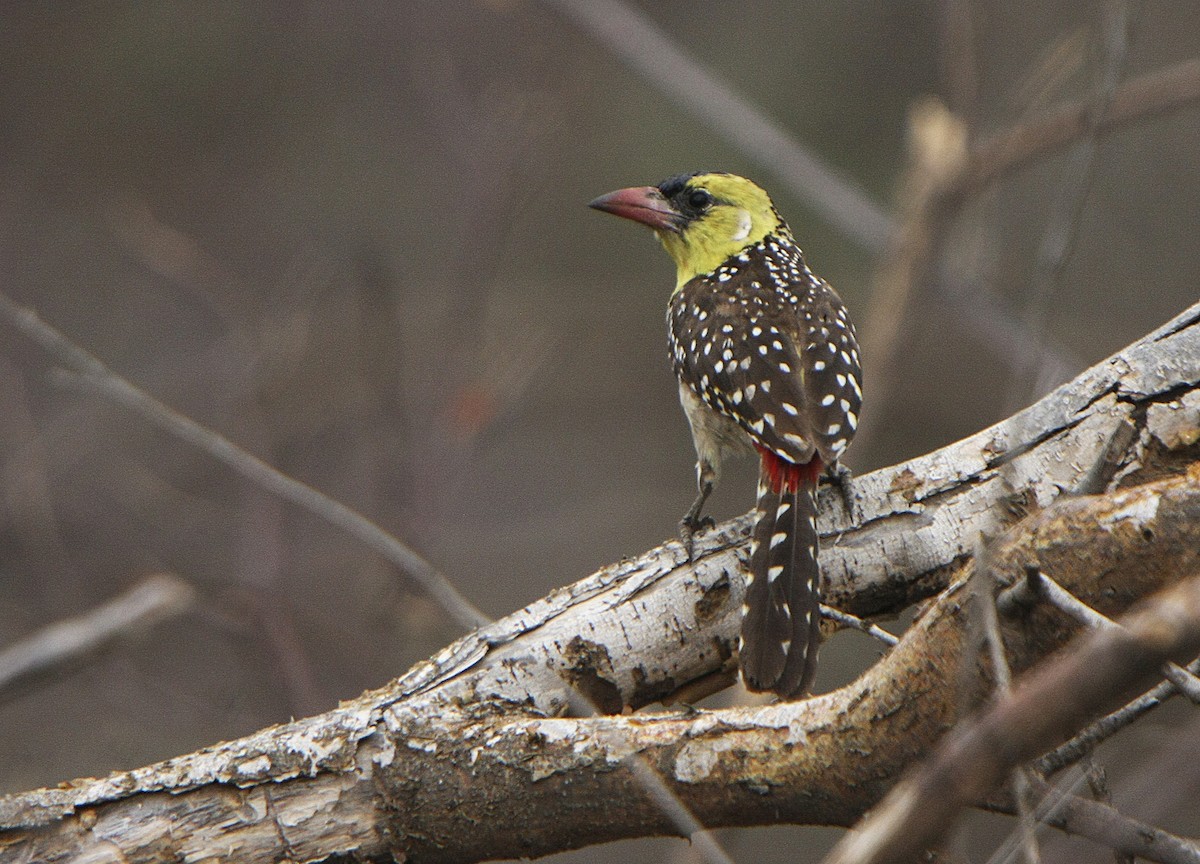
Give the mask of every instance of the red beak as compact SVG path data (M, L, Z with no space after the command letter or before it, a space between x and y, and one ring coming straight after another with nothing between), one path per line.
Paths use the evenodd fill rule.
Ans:
M679 232L682 228L684 218L670 204L655 186L624 188L601 196L590 202L590 207L644 224L656 230Z

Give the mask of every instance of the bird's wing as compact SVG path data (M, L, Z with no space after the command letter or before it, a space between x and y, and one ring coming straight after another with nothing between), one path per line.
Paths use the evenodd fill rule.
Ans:
M818 445L808 409L810 399L804 381L802 343L797 337L798 325L790 309L780 310L777 304L757 301L757 289L734 285L718 287L690 283L683 288L671 308L675 367L682 381L711 409L734 419L756 444L790 461L807 463Z

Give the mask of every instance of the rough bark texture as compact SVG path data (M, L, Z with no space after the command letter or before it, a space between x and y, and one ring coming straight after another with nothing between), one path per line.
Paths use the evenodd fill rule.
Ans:
M387 686L321 714L145 768L0 799L0 860L54 862L401 860L458 862L543 853L624 837L679 832L647 790L642 768L649 765L706 826L776 823L852 824L985 693L988 685L963 596L971 555L987 535L990 571L1002 582L1018 578L1032 565L1110 616L1195 570L1200 542L1200 474L1181 467L1195 457L1200 414L1200 312L1200 305L1007 421L930 455L858 479L859 520L852 525L833 494L823 494L822 555L831 604L861 615L892 613L917 600L936 596L898 646L851 685L808 701L756 708L565 718L575 687L606 713L645 706L708 676L728 674L738 625L747 516L701 538L692 565L676 542L611 566L457 642ZM1026 668L1061 646L1076 630L1063 616L1041 610L1004 626L1015 669ZM1061 497L1064 490L1101 489L1114 470L1128 488L1095 497ZM595 808L596 800L621 801L621 807Z
M1132 696L1159 681L1163 663L1193 657L1200 648L1200 578L1193 567L1191 577L1159 593L1143 608L1122 618L1122 626L1101 628L1085 639L1067 656L1028 675L1017 690L1001 695L995 703L949 735L925 764L899 784L871 814L832 851L825 864L897 864L918 860L923 850L941 846L959 810L986 799L1017 767L1064 740L1101 713L1117 709Z

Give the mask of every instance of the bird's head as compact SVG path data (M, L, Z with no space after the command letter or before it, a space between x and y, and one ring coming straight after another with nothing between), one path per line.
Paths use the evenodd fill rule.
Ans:
M677 265L677 289L696 276L712 272L730 257L757 243L770 234L787 232L786 227L766 192L750 180L727 173L697 173L672 177L655 186L626 188L609 193L589 202L591 207L645 224L653 229Z

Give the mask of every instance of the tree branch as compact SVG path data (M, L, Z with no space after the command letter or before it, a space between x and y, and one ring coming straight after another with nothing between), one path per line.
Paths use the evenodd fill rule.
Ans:
M1163 681L1145 693L1083 730L1068 742L1042 756L1033 764L1034 770L1045 776L1051 775L1091 754L1097 746L1179 692L1171 682ZM1194 675L1200 674L1200 660L1194 660L1186 669Z
M0 697L34 678L46 675L78 663L84 658L102 650L118 640L148 628L161 621L181 614L193 605L196 590L188 583L172 574L160 574L149 577L122 594L80 615L53 623L0 650Z
M1102 116L1094 118L1092 101L1086 100L1068 103L1053 109L1040 119L997 134L981 143L973 152L966 170L949 193L955 196L972 195L999 179L1029 164L1039 156L1058 149L1087 134L1093 122L1095 135L1102 137L1124 126L1200 101L1200 59L1192 59L1133 79L1115 90Z
M1105 627L1081 639L1056 662L1034 672L1011 694L1001 694L994 705L947 737L928 762L889 793L858 830L846 836L824 861L828 864L897 864L914 860L921 851L940 844L962 809L986 798L1014 768L1068 737L1100 714L1120 705L1131 691L1153 684L1163 663L1200 652L1200 569L1193 564L1188 579L1158 593L1148 605L1122 618L1121 627ZM1200 471L1195 471L1192 482L1200 482Z
M454 620L465 627L477 626L489 620L424 558L364 516L306 484L285 474L212 430L179 413L113 371L100 360L41 319L33 310L18 305L0 291L0 315L41 347L57 361L77 376L80 383L203 451L272 494L307 510L357 538L393 564L415 583Z
M1058 792L1046 782L1035 777L1030 780L1037 793L1043 797L1043 804L1035 814L1038 819L1072 834L1088 837L1110 848L1119 855L1175 864L1200 864L1200 848L1196 844L1120 813L1108 804Z
M848 825L881 799L898 777L990 690L984 669L958 670L970 637L962 588L975 538L997 513L1011 513L1012 531L989 547L989 568L1001 584L1012 584L1034 566L1103 614L1113 615L1195 569L1200 545L1200 470L1179 474L1200 426L1200 305L1014 417L948 448L858 479L862 522L849 525L834 493L823 495L823 554L831 605L862 615L897 612L915 599L939 595L891 653L849 686L811 700L757 708L580 718L562 717L576 688L607 712L648 705L695 681L729 673L743 588L740 576L749 516L734 520L701 538L692 564L676 541L602 570L460 640L392 683L328 712L138 770L0 799L0 856L49 862L119 852L129 863L235 855L247 862L353 855L360 860L466 861L532 855L613 839L679 831L638 773L650 769L706 827L789 822ZM1007 655L1017 675L1068 641L1077 625L1053 609L1040 607L1004 629ZM1022 513L1085 481L1123 423L1138 430L1122 463L1130 483L1154 472L1175 472L1132 488L1094 497L1066 497L1023 519ZM597 812L596 800L621 801L621 807ZM515 805L521 814L520 831L510 823Z

